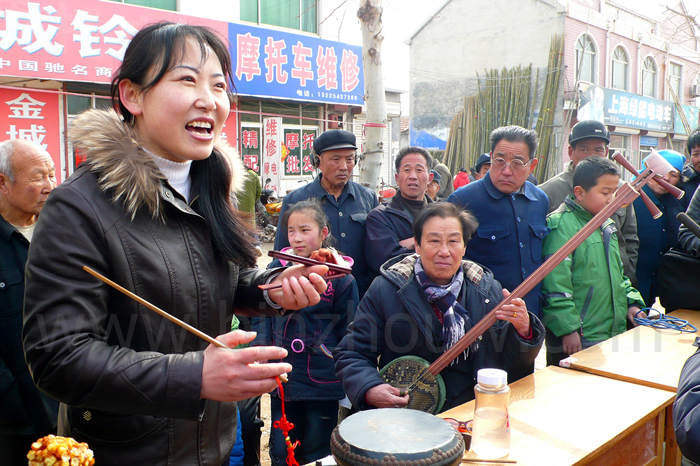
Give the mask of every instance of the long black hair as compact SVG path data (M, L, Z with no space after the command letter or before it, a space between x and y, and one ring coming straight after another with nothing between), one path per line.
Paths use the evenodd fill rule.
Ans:
M328 235L323 241L321 247L326 248L334 245L335 239L331 233L331 227L320 201L318 198L309 198L309 199L298 202L289 206L282 218L282 228L277 230L277 234L282 234L287 235L288 223L292 214L302 212L309 213L321 231L324 227L328 228Z
M233 88L231 58L225 43L215 32L205 27L166 22L146 26L135 35L126 51L122 64L112 82L111 92L113 104L121 114L127 124L135 124L135 118L120 101L118 86L121 81L128 80L139 86L142 93L146 93L161 80L165 73L180 62L185 55L188 40L193 40L200 48L202 60L206 61L209 53L213 52L219 61L224 74ZM234 208L231 202L232 168L225 155L215 148L209 158L193 161L190 170L192 208L206 220L215 251L225 259L245 267L251 267L256 264L255 245L255 232L241 212Z

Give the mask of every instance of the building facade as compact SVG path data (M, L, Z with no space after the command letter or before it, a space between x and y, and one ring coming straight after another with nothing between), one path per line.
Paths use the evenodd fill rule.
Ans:
M612 134L611 148L620 151L636 166L653 149L673 148L683 154L687 131L681 112L691 131L698 127L700 83L700 32L686 15L690 14L682 0L673 8L657 8L641 12L633 2L631 7L604 0L521 0L516 9L506 0L483 1L449 0L411 39L410 90L411 142L428 137L437 138L436 145L444 142L451 118L461 109L463 97L476 93L476 74L489 69L499 69L532 64L533 69L546 70L550 40L555 33L564 35L564 65L555 121L555 135L559 169L567 162L567 138L570 128L580 119L595 118L605 122ZM672 95L671 88L678 98L678 106Z
M55 161L59 182L68 177L82 160L73 151L65 137L65 130L76 115L89 108L110 108L110 82L119 67L128 43L141 27L159 21L171 21L208 26L229 42L234 73L235 99L224 132L229 142L239 149L245 164L257 171L268 188L283 193L314 176L308 156L313 138L326 129L345 127L352 131L353 115L361 113L364 96L361 46L325 39L319 33L323 31L339 36L328 24L324 29L319 18L332 12L336 1L280 0L127 0L120 2L89 0L74 2L51 0L9 0L0 5L0 126L4 139L18 138L31 139L45 146Z

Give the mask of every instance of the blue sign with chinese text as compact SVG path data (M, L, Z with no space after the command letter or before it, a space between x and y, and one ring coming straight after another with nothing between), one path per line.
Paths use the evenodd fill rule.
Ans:
M364 80L362 64L362 47L296 34L229 22L229 39L235 85L238 94L245 95L361 106L364 102Z
M686 105L682 105L683 112L690 127L691 133L697 129L698 127L700 116L700 108L695 107ZM674 132L677 134L685 135L686 133L680 114L676 111L675 122L675 128Z
M673 132L674 126L675 111L673 103L638 95L623 91L594 86L590 86L582 95L578 118L579 120L594 119L608 125L664 132Z

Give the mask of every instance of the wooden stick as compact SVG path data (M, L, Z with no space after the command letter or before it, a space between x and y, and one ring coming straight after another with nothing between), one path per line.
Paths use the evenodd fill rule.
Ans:
M523 297L585 240L594 231L620 207L631 202L638 196L641 189L656 174L648 167L633 181L634 187L629 183L623 185L615 192L615 199L598 213L560 248L553 254L527 278L478 322L459 340L425 369L433 375L437 375L473 343L481 335L497 321L496 311L508 304L514 299ZM408 391L420 378L405 390Z
M268 251L268 256L275 258L298 263L309 266L320 265L324 265L328 267L329 271L346 274L352 274L352 269L349 267L339 265L331 263L323 262L308 258L298 256L277 251Z
M269 284L258 285L258 288L264 291L268 291L276 289L282 288L282 284L275 284L271 283ZM330 273L321 277L327 282L334 279L339 278L346 276L346 274L342 273Z
M135 294L126 289L92 269L83 265L83 269L87 272L131 298L144 306L160 315L168 320L185 329L209 343L221 348L229 348L225 344L204 333L192 326L164 311Z
M126 289L87 266L83 266L83 269L100 280L116 289L124 294L170 321L208 342L220 348L230 349L227 345L213 338L205 333L164 311L142 298ZM285 384L288 380L287 374L281 374L279 377Z

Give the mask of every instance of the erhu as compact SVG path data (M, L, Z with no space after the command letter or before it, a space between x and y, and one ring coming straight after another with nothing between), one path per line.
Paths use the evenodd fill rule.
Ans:
M540 282L616 211L621 207L628 204L641 195L655 219L662 215L659 210L641 189L652 179L680 199L685 193L661 178L674 168L655 150L646 160L647 166L640 174L618 151L611 157L637 177L633 180L619 187L612 202L599 212L577 233L486 315L479 321L454 345L431 363L415 356L404 356L391 361L379 372L384 381L401 390L402 395L409 394L408 408L415 409L435 414L439 412L445 400L445 386L439 373L461 354L497 321L496 311L518 298L522 298Z

